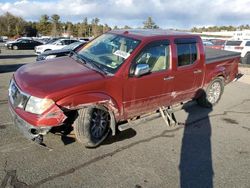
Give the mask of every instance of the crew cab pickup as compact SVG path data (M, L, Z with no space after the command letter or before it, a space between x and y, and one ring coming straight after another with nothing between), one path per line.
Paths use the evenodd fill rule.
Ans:
M200 105L210 107L218 102L223 92L224 86L236 78L238 71L239 53L210 49L204 50L201 38L196 35L163 30L120 30L108 32L91 41L76 53L72 52L69 56L46 60L41 63L28 64L18 69L14 74L9 87L9 107L14 119L15 124L21 129L26 137L33 140L39 140L54 127L67 127L74 130L77 140L87 147L97 147L111 133L115 135L119 127L125 122L129 123L149 113L158 112L161 107L167 108L191 100L197 100Z

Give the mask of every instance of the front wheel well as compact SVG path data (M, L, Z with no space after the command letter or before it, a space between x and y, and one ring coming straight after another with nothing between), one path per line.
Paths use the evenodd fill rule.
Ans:
M111 123L110 126L112 133L113 137L116 133L116 121L115 116L113 111L106 106L108 105L102 104L94 104L90 105L84 106L83 107L72 110L68 111L70 112L65 112L68 114L66 114L68 118L72 123L72 125L77 118L79 114L78 113L81 109L88 108L98 108L105 109L109 114L111 119Z
M115 131L115 122L113 113L104 106L102 105L91 105L87 106L77 110L78 117L76 119L73 126L76 137L76 138L79 142L84 144L87 147L96 147L100 145L108 136L110 131L110 129L114 135Z

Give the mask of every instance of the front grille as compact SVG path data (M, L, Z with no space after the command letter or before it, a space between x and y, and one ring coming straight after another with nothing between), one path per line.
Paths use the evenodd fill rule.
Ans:
M9 96L11 104L15 107L18 107L24 109L29 98L29 95L28 95L24 93L19 89L14 81L15 80L11 80L9 88Z

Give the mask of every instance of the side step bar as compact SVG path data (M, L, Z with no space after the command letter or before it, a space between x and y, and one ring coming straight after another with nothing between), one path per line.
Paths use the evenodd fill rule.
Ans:
M167 109L165 109L162 107L160 107L159 110L161 115L167 126L173 126L177 125L177 121L175 117L174 113L171 109L171 111Z
M176 126L178 123L175 117L174 112L178 111L183 109L183 104L185 103L180 103L180 104L169 107L160 107L156 112L148 114L142 116L138 119L134 120L128 120L128 122L120 125L118 126L118 130L120 131L124 131L144 122L152 120L157 118L162 117L167 126Z
M144 117L140 117L139 119L133 120L128 120L128 122L120 125L118 126L118 130L120 131L124 131L144 122L152 120L160 117L160 114L158 113L155 113L147 115Z

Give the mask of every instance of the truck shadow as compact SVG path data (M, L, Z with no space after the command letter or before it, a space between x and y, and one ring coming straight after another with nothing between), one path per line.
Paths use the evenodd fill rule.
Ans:
M24 65L26 64L7 64L5 65L0 65L0 73L3 73L14 72L19 68Z
M188 113L187 121L186 119L182 141L180 161L179 167L180 173L180 188L198 187L202 187L211 188L213 187L213 169L212 162L211 139L210 141L211 135L211 125L208 114L212 112L212 108L204 108L197 106L184 106L184 110ZM199 119L200 116L203 119Z
M61 137L61 141L65 144L63 145L68 145L73 143L76 142L76 139L75 139L72 126L60 126L58 127L53 127L51 131L49 131L53 134ZM130 128L130 129L120 132L118 131L116 135L114 136L111 135L111 131L108 137L101 145L108 145L128 139L129 139L135 136L136 135L136 131L134 129Z
M101 144L104 145L108 145L112 144L116 142L119 142L124 140L129 139L135 136L136 136L136 131L133 129L131 128L124 131L120 132L118 132L115 136L111 136L111 135Z

